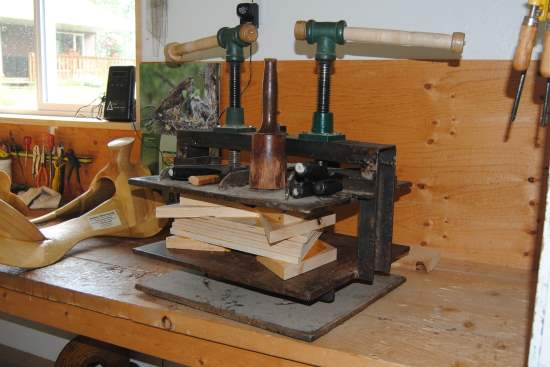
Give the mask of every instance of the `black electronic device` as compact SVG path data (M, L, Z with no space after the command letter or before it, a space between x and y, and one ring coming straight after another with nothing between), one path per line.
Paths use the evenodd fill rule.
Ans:
M237 14L240 19L240 24L250 23L254 24L259 29L259 7L257 3L241 3L237 5Z
M110 66L109 71L104 111L104 120L120 122L130 122L135 121L135 66Z

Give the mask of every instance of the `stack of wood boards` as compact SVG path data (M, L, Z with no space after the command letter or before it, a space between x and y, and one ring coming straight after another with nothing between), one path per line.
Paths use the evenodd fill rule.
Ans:
M175 218L170 231L171 235L166 240L166 248L171 249L180 249L200 251L224 251L235 250L257 255L258 261L281 278L288 279L336 260L336 249L319 240L322 229L335 224L335 215L331 214L312 219L305 219L269 209L253 209L243 206L218 202L210 202L182 197L179 204L168 205L157 208L157 218Z

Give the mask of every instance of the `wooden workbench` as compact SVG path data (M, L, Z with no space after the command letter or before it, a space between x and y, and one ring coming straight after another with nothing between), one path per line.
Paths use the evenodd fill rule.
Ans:
M62 261L46 268L28 271L0 266L0 311L19 317L190 366L299 366L310 365L333 366L495 366L520 366L524 364L527 349L531 307L532 273L493 266L444 261L430 274L410 271L400 268L394 271L409 278L405 284L331 332L312 343L301 342L145 295L134 289L135 282L142 277L160 275L178 267L133 254L130 248L153 240L140 241L113 239L93 239L82 242Z

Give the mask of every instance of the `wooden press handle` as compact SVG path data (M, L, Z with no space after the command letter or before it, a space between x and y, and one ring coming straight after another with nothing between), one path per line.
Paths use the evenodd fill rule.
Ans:
M205 175L201 176L191 176L188 178L188 182L193 185L198 186L206 185L209 184L213 184L218 183L220 179L219 175Z
M208 37L199 39L184 43L178 43L176 42L167 44L164 49L166 61L171 62L177 62L182 61L182 57L185 55L193 52L202 51L218 47L218 40L216 35Z
M522 25L519 38L518 44L514 54L513 65L514 70L521 72L527 71L531 60L532 51L534 47L536 38L537 31L537 27L525 25Z
M279 132L279 127L277 123L277 113L278 91L277 68L277 59L265 59L264 62L263 96L263 120L259 132L274 134Z
M199 51L203 51L214 48L219 46L217 34L212 36L184 43L178 43L176 42L167 44L164 50L166 62L179 62L184 61L183 56L187 54ZM257 29L253 24L242 24L239 29L239 39L244 42L248 43L252 43L256 41L258 36Z
M544 35L543 48L543 52L541 56L541 60L540 71L541 75L545 78L550 78L550 31L546 31Z
M438 49L449 50L457 54L462 53L465 42L465 34L460 32L456 32L451 35L438 33L414 32L395 30L349 27L344 28L344 40L351 42L357 42L374 44L389 45L412 47L425 47Z

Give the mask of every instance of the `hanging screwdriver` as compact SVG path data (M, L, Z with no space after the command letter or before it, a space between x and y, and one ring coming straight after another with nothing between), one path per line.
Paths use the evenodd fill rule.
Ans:
M48 163L49 166L48 171L48 182L52 183L51 182L53 177L54 170L53 163L53 157L55 152L54 147L55 149L55 136L52 134L48 134L47 137L47 147L49 156Z
M32 143L32 137L30 136L26 136L23 138L25 149L25 161L24 166L26 169L27 165L27 162L29 153Z
M522 92L525 82L527 70L530 64L532 52L534 47L537 33L537 28L540 16L542 12L542 6L545 1L543 0L528 0L529 10L529 15L525 17L521 29L518 44L514 54L513 65L513 69L521 73L520 79L511 114L510 123L512 123L516 118Z
M547 18L545 24L545 29L543 45L543 52L541 56L540 73L546 80L546 89L543 106L543 109L540 122L542 127L546 127L548 122L548 113L550 94L550 23ZM548 9L546 9L546 13L548 14Z

